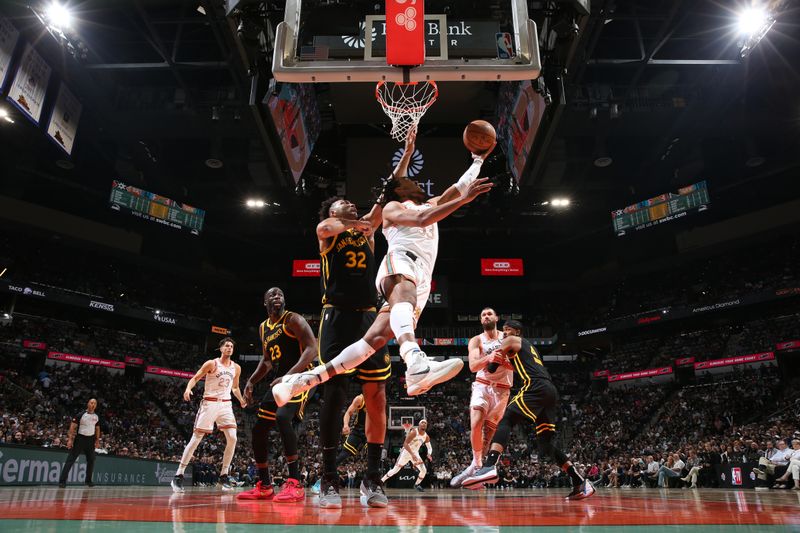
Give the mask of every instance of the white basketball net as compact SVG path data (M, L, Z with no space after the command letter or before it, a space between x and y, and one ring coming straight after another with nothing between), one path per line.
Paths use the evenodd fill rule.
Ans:
M399 83L380 81L376 87L376 98L381 105L385 113L392 121L391 137L397 141L404 142L410 129L418 125L422 117L438 97L438 88L435 82L431 81L421 82Z

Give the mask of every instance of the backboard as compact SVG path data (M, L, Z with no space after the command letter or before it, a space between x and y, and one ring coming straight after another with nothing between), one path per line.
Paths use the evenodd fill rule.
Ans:
M309 82L497 81L529 80L537 78L541 69L536 24L529 19L526 0L496 0L481 2L422 0L384 0L333 2L325 0L287 0L284 20L276 28L273 73L277 81L298 83ZM387 64L387 34L386 11L387 2L416 6L424 20L423 28L425 55L424 63L411 67L398 67Z

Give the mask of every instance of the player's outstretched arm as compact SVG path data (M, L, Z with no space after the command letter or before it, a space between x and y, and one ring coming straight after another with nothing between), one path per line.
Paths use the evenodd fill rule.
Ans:
M522 342L520 337L512 335L508 335L503 338L501 346L499 350L509 357L513 356L519 352L522 348Z
M409 130L405 141L404 152L393 172L393 176L398 177L406 177L409 164L415 150L415 144L417 129L414 127Z
M468 187L458 198L444 203L440 203L432 208L421 211L408 209L399 202L389 202L383 210L384 222L400 226L417 227L425 227L441 221L462 206L471 202L480 195L489 191L494 185L486 178L482 178L472 182Z
M183 394L183 398L185 401L189 401L192 394L192 390L197 383L201 378L207 374L213 369L214 361L212 360L207 360L196 373L189 381L186 386Z
M472 182L478 178L482 164L488 157L497 144L495 142L489 149L479 154L472 154L473 162L463 175L439 197L431 200L431 202L438 203L443 203L458 197Z
M351 228L354 228L363 233L372 233L374 230L371 222L361 219L346 219L334 217L329 217L318 224L316 231L319 240L325 240L333 237Z
M301 355L298 361L286 374L292 374L305 371L312 363L318 352L317 342L311 329L306 320L301 316L293 312L286 322L286 326L289 333L297 338L300 344Z

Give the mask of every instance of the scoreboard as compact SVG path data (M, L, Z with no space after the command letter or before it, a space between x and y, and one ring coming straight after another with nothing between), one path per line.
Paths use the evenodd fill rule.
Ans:
M710 201L706 181L702 181L682 188L675 192L666 193L612 212L611 216L614 230L618 236L624 236L629 229L639 230L682 217L693 211L705 211Z
M163 224L176 229L184 229L197 236L202 229L204 221L205 211L141 189L113 180L111 193L109 201L111 208L117 211L126 211L134 216Z

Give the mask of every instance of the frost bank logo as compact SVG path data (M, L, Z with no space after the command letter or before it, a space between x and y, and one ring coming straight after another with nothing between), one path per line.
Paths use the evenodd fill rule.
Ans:
M359 32L358 36L349 35L341 36L344 43L350 48L363 49L365 46L366 39L365 35L366 31L366 23L362 21L359 25ZM377 28L372 26L371 35L371 41L374 42L377 37Z
M407 173L408 177L414 177L418 175L422 172L424 165L424 158L419 149L416 149L413 154L409 163ZM399 163L403 155L404 151L403 149L398 149L393 156L393 166L396 167Z

